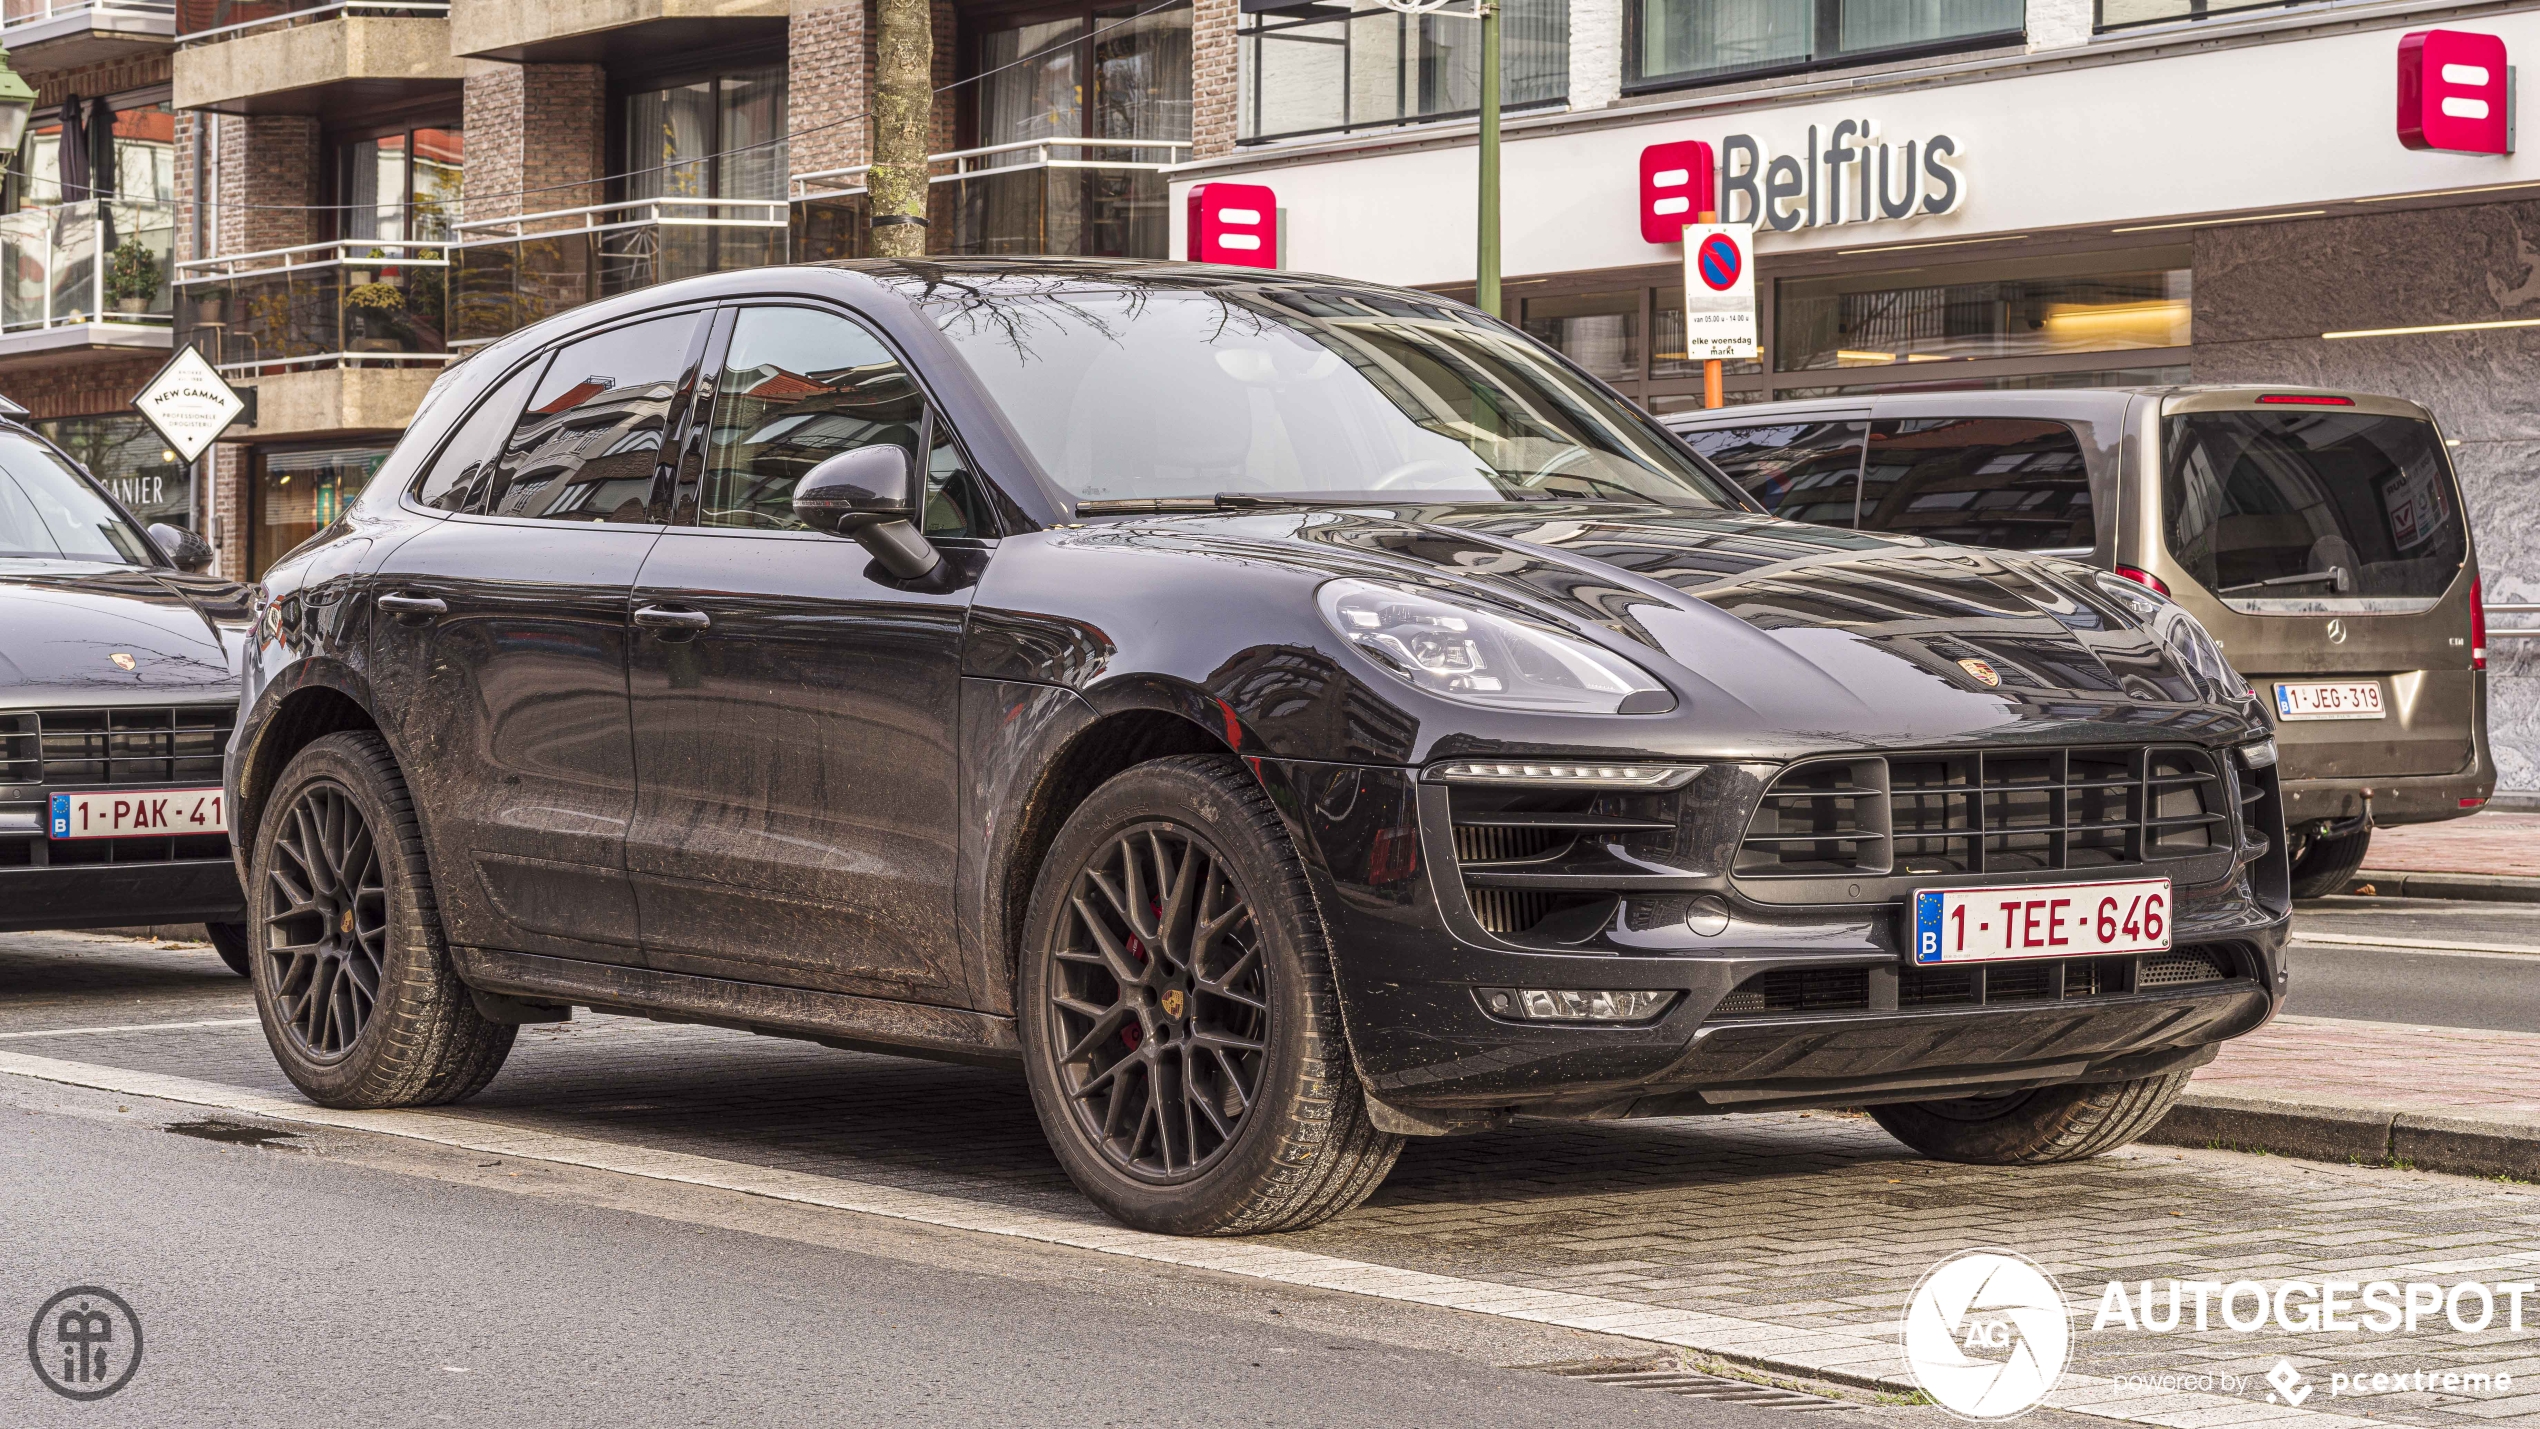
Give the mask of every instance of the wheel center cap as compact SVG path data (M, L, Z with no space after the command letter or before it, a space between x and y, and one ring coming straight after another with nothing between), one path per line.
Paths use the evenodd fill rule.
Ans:
M1161 1007L1167 1016L1178 1019L1183 1016L1186 1000L1184 992L1178 988L1168 988L1161 995Z
M346 935L350 935L353 931L355 919L354 912L348 908L342 912L338 921L339 931Z

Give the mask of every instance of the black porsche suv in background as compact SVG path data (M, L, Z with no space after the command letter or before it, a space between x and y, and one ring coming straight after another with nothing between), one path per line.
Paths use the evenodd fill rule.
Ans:
M1383 1179L1404 1136L1485 1130L1516 1114L1598 1118L1858 1104L1929 1155L2006 1164L2094 1155L2156 1124L2195 1067L2279 1005L2290 902L2268 725L2198 624L2160 595L2072 562L1777 521L1630 404L1511 327L1437 296L1288 273L1110 262L955 260L777 268L681 281L595 304L494 342L443 377L362 500L266 577L227 772L266 1037L294 1084L330 1106L420 1105L467 1097L495 1076L519 1026L587 1007L1021 1068L1058 1157L1088 1196L1131 1225L1194 1234L1296 1228L1353 1206Z
M0 414L0 931L206 922L223 957L243 975L247 970L242 894L230 856L221 760L239 707L235 655L244 641L249 615L246 588L202 573L211 553L196 534L165 524L145 530L69 457L24 424Z

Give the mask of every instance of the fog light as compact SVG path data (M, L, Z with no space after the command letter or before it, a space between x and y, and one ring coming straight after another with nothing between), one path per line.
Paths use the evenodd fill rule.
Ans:
M2237 753L2244 767L2254 770L2272 767L2277 763L2278 755L2275 741L2271 738L2238 747Z
M1476 990L1484 1008L1495 1016L1527 1021L1558 1022L1632 1023L1654 1018L1680 995L1672 990L1560 990L1485 988Z
M1692 781L1706 766L1546 762L1504 762L1457 760L1430 767L1426 777L1435 782L1603 788L1674 789Z

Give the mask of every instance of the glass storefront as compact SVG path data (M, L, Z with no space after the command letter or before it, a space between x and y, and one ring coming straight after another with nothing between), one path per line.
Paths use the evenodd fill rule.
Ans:
M391 449L386 446L269 448L255 453L248 579L255 580L296 546L338 518L348 504L359 496Z
M189 529L195 525L193 489L186 467L145 419L133 413L35 420L32 425L96 477L144 525L161 522Z
M2185 247L2153 246L2116 251L1826 274L1817 259L1789 277L1759 276L1759 314L1766 359L1724 363L1727 403L1914 390L2161 385L2188 381L2193 270ZM1682 287L1671 267L1632 272L1509 279L1510 313L1527 331L1657 413L1700 407L1703 363L1687 356Z
M1242 142L1398 124L1475 113L1479 103L1479 35L1473 19L1451 15L1404 16L1371 0L1350 0L1347 5L1307 1L1244 15L1240 38L1245 50L1239 108ZM1511 109L1558 102L1568 96L1569 24L1567 0L1505 0L1501 7L1502 104Z

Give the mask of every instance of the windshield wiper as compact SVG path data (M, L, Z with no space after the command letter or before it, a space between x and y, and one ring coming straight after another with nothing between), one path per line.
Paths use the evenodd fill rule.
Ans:
M2218 590L2217 595L2282 586L2328 582L2334 585L2342 583L2346 575L2344 568L2333 568L2329 571L2286 576L2238 584Z
M1078 516L1126 514L1150 514L1276 507L1409 504L1400 498L1369 496L1288 496L1238 492L1221 492L1212 496L1121 499L1080 501L1075 508Z

